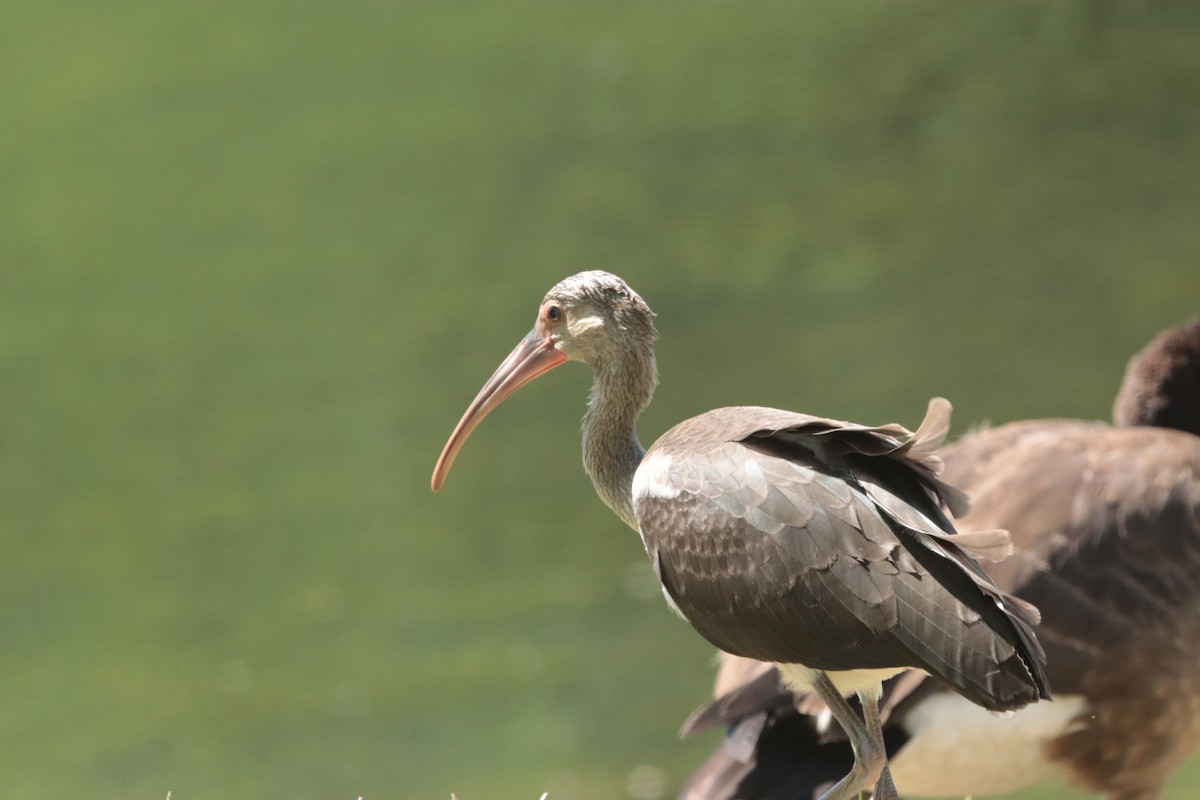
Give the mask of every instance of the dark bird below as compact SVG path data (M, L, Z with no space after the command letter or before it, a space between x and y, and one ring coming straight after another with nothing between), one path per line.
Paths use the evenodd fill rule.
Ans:
M897 798L887 766L877 702L881 680L909 667L924 670L974 704L997 712L1017 709L1049 696L1042 650L1035 637L1036 609L996 588L971 555L1003 556L1009 549L1008 534L997 529L958 535L946 513L963 513L967 499L938 476L942 464L936 453L949 427L950 404L935 398L915 435L899 425L867 426L762 407L721 408L679 423L645 451L636 437L636 419L649 402L656 384L654 315L639 296L615 275L592 270L565 279L545 295L533 329L487 381L454 430L435 468L432 487L439 490L462 443L482 418L525 383L570 359L590 365L595 377L583 425L583 464L602 500L640 534L669 605L711 643L727 653L776 664L793 689L816 692L848 736L855 758L824 798L842 800L874 788L877 797ZM857 695L861 717L843 697Z
M1154 800L1172 774L1200 744L1200 420L1200 318L1163 332L1130 361L1114 409L1115 426L1074 420L1032 420L978 431L943 449L943 478L971 494L971 512L958 523L964 531L1002 527L1012 530L1015 556L986 568L1000 586L1036 604L1043 614L1038 636L1046 650L1057 703L1032 706L1006 719L985 715L940 684L913 671L889 680L883 699L884 732L894 776L907 793L926 797L1006 793L1046 780L1063 780L1112 800ZM727 737L680 793L687 800L810 800L841 775L853 755L819 700L787 689L771 665L727 656L719 672L716 699L691 717L684 733L719 724L728 728Z

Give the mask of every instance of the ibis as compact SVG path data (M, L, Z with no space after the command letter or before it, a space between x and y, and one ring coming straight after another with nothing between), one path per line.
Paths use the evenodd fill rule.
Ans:
M592 369L593 383L583 422L583 464L600 497L626 524L638 531L668 604L706 639L725 653L775 664L792 690L816 692L848 738L854 761L823 797L842 800L873 790L878 798L898 797L887 764L878 705L882 680L910 668L924 670L974 705L996 712L1012 711L1049 696L1043 651L1035 634L1037 609L996 587L973 556L1001 557L1011 548L1007 532L997 529L958 534L949 516L966 512L967 497L940 478L937 451L949 428L950 405L935 397L915 434L896 424L870 426L764 407L723 407L676 424L647 450L639 443L635 423L657 387L654 314L644 300L615 274L588 270L561 281L542 299L534 326L483 386L454 429L435 467L431 486L440 489L463 442L484 416L527 382L568 361L581 361ZM846 698L856 696L861 714Z
M1200 317L1162 332L1130 360L1114 408L1114 424L1058 419L1030 420L977 431L943 450L944 478L971 493L971 512L958 523L964 531L1002 527L1012 530L1016 555L987 569L1000 586L1038 605L1043 617L1037 633L1048 654L1048 673L1057 702L1033 706L1001 720L981 713L943 686L915 672L897 676L886 683L882 714L892 773L909 794L924 796L998 795L1046 780L1061 780L1112 800L1154 800L1178 767L1200 746L1200 511L1200 321ZM720 723L728 736L685 785L684 800L810 800L838 778L852 757L848 745L818 698L790 691L770 664L724 656L713 701L696 712L684 726L688 734Z

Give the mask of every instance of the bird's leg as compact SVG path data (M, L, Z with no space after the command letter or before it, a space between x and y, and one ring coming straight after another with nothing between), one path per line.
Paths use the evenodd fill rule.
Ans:
M833 717L847 734L855 756L855 762L849 774L823 794L818 800L849 800L858 796L861 791L874 787L886 763L886 754L881 736L871 732L823 671L814 671L812 686L830 710ZM876 705L876 723L878 726L878 714Z
M872 800L901 800L890 772L890 768L885 760L879 779L876 784Z
M884 744L882 727L878 705L881 686L877 686L872 690L858 690L857 695L863 710L863 715L868 734L884 748L884 762L874 792L873 800L900 800L899 796L892 778L886 756L886 745Z

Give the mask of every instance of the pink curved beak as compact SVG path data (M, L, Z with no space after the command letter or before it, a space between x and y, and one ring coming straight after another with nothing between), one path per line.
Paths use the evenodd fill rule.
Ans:
M456 426L437 461L431 482L433 491L438 491L444 483L455 457L469 435L485 416L521 387L541 375L566 361L567 357L555 348L552 341L539 324L520 342L483 386Z

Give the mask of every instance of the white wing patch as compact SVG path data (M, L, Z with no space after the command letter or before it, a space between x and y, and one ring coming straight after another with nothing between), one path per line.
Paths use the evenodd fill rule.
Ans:
M633 500L635 507L639 499L650 498L671 500L679 496L680 490L669 480L672 467L672 457L661 452L652 452L642 460L635 473L632 486Z

